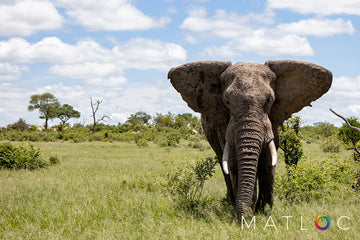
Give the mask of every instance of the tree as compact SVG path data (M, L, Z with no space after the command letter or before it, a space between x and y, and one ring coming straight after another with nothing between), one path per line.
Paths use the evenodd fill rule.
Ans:
M32 95L30 100L29 102L28 111L32 111L36 109L38 109L40 114L39 118L41 119L45 119L45 129L49 128L48 127L48 120L51 119L56 118L60 107L61 106L59 102L55 97L55 96L50 93L45 93L40 95Z
M194 116L190 113L182 113L184 114L179 114L175 116L175 128L188 127L190 127L194 129L198 125L199 119L195 116Z
M285 162L286 166L296 166L299 160L302 158L303 154L302 145L301 143L302 137L299 131L300 129L301 122L301 118L299 116L295 116L285 121L281 128L280 133L280 149L284 150Z
M360 123L358 118L352 117L348 119L347 119L330 108L329 110L337 116L345 121L345 124L340 128L339 133L339 138L344 141L343 142L347 144L351 143L353 147L354 153L354 160L360 161L360 150L357 146L357 144L360 140Z
M29 130L29 126L25 121L24 119L20 118L17 122L13 124L9 124L7 127L7 129L11 129L23 131Z
M340 129L339 128L339 133L338 135L339 137L344 143L349 144L349 143L353 145L353 146L357 145L355 144L360 141L360 132L356 131L355 130L347 126L348 123L351 126L360 128L360 124L359 119L354 117L349 117L351 118L347 119L347 124L345 124L344 123Z
M175 119L175 115L170 112L166 113L168 114L156 113L156 115L153 119L155 126L164 127L174 127Z
M326 122L316 122L318 123L314 123L316 133L325 137L329 137L336 133L337 129L333 124Z
M150 115L144 112L140 111L133 114L131 114L130 117L128 117L127 121L132 125L140 124L143 125L149 125L151 117Z
M76 110L74 110L72 106L67 104L64 104L59 108L57 118L58 118L62 121L62 125L65 125L67 121L71 119L72 118L79 118L81 113Z
M346 143L350 142L353 144L353 148L352 148L354 151L353 155L353 159L356 161L360 161L360 150L357 145L359 143L360 139L360 124L357 118L353 117L349 119L347 119L330 108L329 110L337 116L345 121L345 123L340 129L339 135L343 140ZM353 187L359 189L360 189L360 169L359 172L357 176L357 180L354 182Z
M95 98L94 100L91 96L90 99L90 103L92 111L93 125L92 130L94 134L96 130L96 125L100 122L105 121L105 119L110 119L110 117L106 115L102 115L101 118L96 119L96 114L99 109L99 106L102 104L103 100L104 99Z

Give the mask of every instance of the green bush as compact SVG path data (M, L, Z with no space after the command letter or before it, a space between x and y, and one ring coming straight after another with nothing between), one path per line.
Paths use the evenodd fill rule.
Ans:
M301 118L298 116L293 116L293 117L285 121L280 130L280 149L283 150L285 159L285 164L288 166L296 166L303 156L302 144L301 140L303 139L302 135L300 133Z
M44 160L41 156L40 149L37 149L32 145L30 143L28 148L23 145L16 146L7 142L0 144L0 168L15 169L28 169L32 170L45 167L59 163L59 160L57 156L51 156L48 162Z
M136 137L135 142L138 147L147 147L149 146L147 140L144 138L137 138Z
M40 149L35 149L33 145L30 144L28 148L22 145L18 146L13 145L10 143L2 143L0 146L0 167L4 168L25 169L34 169L41 168L47 166L47 162L41 158Z
M173 174L168 174L166 186L172 195L174 200L178 205L180 207L185 209L192 210L196 209L202 202L202 196L204 184L206 180L210 179L215 171L215 167L217 163L216 159L209 157L202 161L198 161L191 166L186 167L182 168L178 168Z
M352 184L357 174L356 168L353 161L349 160L339 160L336 155L330 159L322 161L316 164L314 162L302 161L296 166L288 167L288 171L284 173L276 179L276 186L275 191L280 199L284 199L291 203L308 202L319 199L328 200L333 200L344 194L350 193Z
M60 162L57 156L51 156L49 159L49 165L54 165L59 163Z
M160 146L165 147L176 147L180 142L181 136L178 132L174 131L172 132L171 132L166 135L166 139L162 142L161 141Z
M320 147L323 152L338 153L340 151L341 143L335 136L333 136L325 138L323 142L321 143Z

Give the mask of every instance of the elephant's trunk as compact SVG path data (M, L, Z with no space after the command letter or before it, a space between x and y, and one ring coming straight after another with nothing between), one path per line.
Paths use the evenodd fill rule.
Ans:
M247 122L236 125L235 134L235 146L238 169L238 173L236 199L235 209L237 217L239 218L244 215L244 216L249 215L252 210L254 210L250 208L254 207L253 198L255 188L257 171L258 166L258 162L264 142L264 138L266 130L263 123L251 122Z
M222 166L225 174L229 174L228 164L230 152L229 142L226 142L223 153L222 162ZM271 140L269 144L268 144L270 155L271 153L272 161L272 166L275 166L277 162L277 151L274 140Z

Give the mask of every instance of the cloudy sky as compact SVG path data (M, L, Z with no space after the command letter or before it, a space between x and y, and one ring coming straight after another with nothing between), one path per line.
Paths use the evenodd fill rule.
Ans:
M314 103L312 108L306 108L298 114L309 124L320 121L328 121L338 125L342 122L328 111L329 106L346 116L360 116L360 0L304 0L298 1L276 0L221 0L106 0L0 0L0 127L24 118L29 124L43 124L37 112L27 112L30 95L51 92L64 104L69 104L82 113L81 118L74 121L90 123L90 97L102 98L101 112L111 116L110 124L123 123L130 114L139 111L144 111L152 115L158 112L166 113L170 111L174 113L192 112L167 80L167 71L172 67L188 62L203 60L230 60L234 62L254 62L263 63L267 60L292 59L313 62L332 71L334 79L331 89L322 99ZM55 119L51 125L59 123Z

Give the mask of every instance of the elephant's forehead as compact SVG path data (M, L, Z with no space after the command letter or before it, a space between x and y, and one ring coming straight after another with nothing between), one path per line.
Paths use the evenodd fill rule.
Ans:
M255 88L265 84L269 85L272 80L277 76L272 72L270 68L264 65L255 63L238 63L233 65L226 69L222 76L226 83L227 81L227 85L231 84L235 84L239 87L248 88Z

